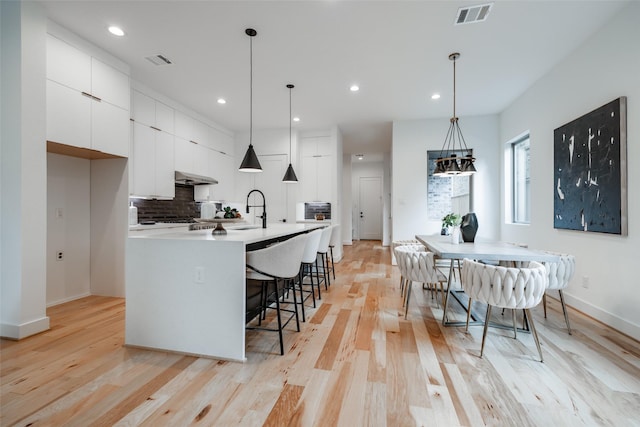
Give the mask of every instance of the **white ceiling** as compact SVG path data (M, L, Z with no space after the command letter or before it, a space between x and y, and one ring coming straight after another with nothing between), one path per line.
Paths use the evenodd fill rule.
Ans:
M628 2L622 1L496 1L486 22L453 26L458 7L483 3L463 1L251 1L57 1L43 0L49 18L131 65L132 78L198 112L232 131L247 132L249 125L249 38L245 33L246 28L255 28L259 34L253 39L254 63L254 130L289 126L288 83L293 83L293 113L302 119L293 126L301 130L321 129L336 125L341 129L346 153L371 153L389 151L392 120L450 117L453 109L453 70L447 55L453 52L462 53L457 65L457 115L463 116L498 113L603 25ZM174 62L171 66L157 67L143 58L160 53ZM119 39L105 31L109 25L119 25L127 34ZM349 91L351 83L357 83L362 89L355 94ZM226 97L227 105L216 104L217 97ZM436 91L443 96L434 102L431 96Z

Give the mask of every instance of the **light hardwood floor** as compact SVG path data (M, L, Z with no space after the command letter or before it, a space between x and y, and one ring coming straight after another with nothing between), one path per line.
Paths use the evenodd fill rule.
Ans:
M42 425L169 426L203 425L280 426L476 426L480 425L525 426L640 425L640 344L571 310L573 334L567 335L558 301L550 299L548 319L543 319L541 306L533 310L546 362L540 364L532 337L522 332L515 341L508 330L490 328L484 358L478 358L482 328L441 327L441 308L428 292L415 285L408 320L404 320L397 268L390 265L390 251L378 242L360 242L345 248L345 257L337 266L337 279L298 334L292 330L285 334L286 355L280 357L276 333L248 332L248 360L243 364L124 347L124 299L93 296L50 308L51 330L18 342L1 340L1 425L38 426Z

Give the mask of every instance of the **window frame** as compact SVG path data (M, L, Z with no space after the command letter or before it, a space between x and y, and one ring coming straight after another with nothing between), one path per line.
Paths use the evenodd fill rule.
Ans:
M515 224L529 225L531 222L531 178L530 174L531 170L530 150L531 148L530 139L530 135L528 132L514 139L509 143L511 155L511 222ZM527 148L526 160L528 164L524 165L524 184L519 182L519 172L522 166L518 150L522 144L526 144ZM519 194L524 190L524 195Z

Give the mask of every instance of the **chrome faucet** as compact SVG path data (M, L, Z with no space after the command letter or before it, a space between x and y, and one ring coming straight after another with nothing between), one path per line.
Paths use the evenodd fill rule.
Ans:
M264 230L267 226L266 227L267 222L266 201L265 197L262 191L258 190L259 189L254 189L249 192L247 196L246 209L246 211L247 215L250 211L249 208L252 207L260 207L260 205L249 205L249 199L250 195L254 192L258 192L262 196L263 202L262 206L263 210L263 214L259 218L263 219L262 220L262 227Z

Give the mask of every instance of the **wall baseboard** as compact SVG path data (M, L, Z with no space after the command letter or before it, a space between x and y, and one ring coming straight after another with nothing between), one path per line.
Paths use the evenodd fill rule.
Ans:
M593 305L581 299L564 292L566 303L573 308L618 331L636 340L640 341L640 326L632 323L622 318Z
M19 340L45 331L50 329L50 318L46 316L38 319L18 325L4 323L0 324L0 337L13 340Z
M46 306L48 308L54 306L72 301L90 296L91 296L91 293L87 292L79 295L71 296L51 302L48 302Z

